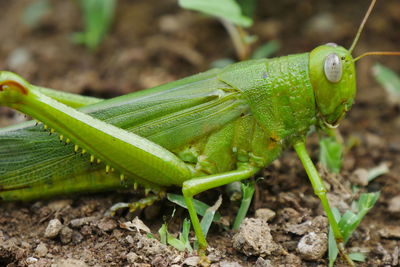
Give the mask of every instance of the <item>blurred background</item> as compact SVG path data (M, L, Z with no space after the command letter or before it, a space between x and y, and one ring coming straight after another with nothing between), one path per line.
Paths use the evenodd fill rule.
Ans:
M155 86L210 69L246 59L278 56L306 52L321 44L334 42L349 48L370 2L366 0L283 0L279 1L263 0L237 0L238 5L219 10L215 8L200 8L189 1L160 0L0 0L0 69L16 72L33 84L78 94L108 98ZM382 191L378 204L366 218L353 245L368 250L370 267L396 263L396 250L398 262L400 230L397 225L400 214L400 124L399 114L400 81L395 73L400 73L400 57L368 57L357 62L358 91L355 105L340 127L345 140L354 140L347 143L340 179L353 181L356 171L372 168L384 162L391 169L389 173L364 186L365 191ZM317 210L318 203L297 159L289 152L265 171L265 180L259 185L267 194L256 193L253 209L265 206L275 210L290 206L301 211L299 222ZM400 51L400 0L384 0L377 3L354 52L356 56L368 51ZM99 213L113 204L115 199L103 197L98 199L84 198L68 207L81 216L91 216L94 211ZM9 215L1 222L8 226L8 230L23 229L9 235L19 236L25 227L24 223L16 224L17 215L30 217L28 210L7 206L2 212ZM294 251L293 244L300 238L281 234L279 229L288 214L280 213L275 220L274 237L290 252ZM0 127L25 120L24 116L0 106ZM51 208L35 204L27 207L36 212L35 218L40 226L43 217L48 218ZM255 259L248 264L243 254L234 253L231 248L226 252L245 266L254 266ZM215 246L222 237L222 249L230 246L230 236L209 237ZM64 256L74 250L75 255L80 255L79 248L60 246ZM376 68L376 62L381 62L394 72L391 77L388 73ZM116 251L114 260L115 265L126 261L126 257ZM314 160L318 149L318 141L314 138L311 142ZM78 213L77 208L81 205L88 206L87 210ZM292 266L309 263L285 261ZM24 253L31 253L36 246L31 245ZM386 236L377 232L387 226ZM28 243L39 243L34 235ZM97 258L97 248L93 248L92 257ZM8 257L0 254L0 262ZM103 263L112 261L105 258ZM386 85L386 90L378 84ZM392 231L397 224L396 232ZM99 262L92 258L93 263ZM226 3L234 1L220 1Z
M179 7L177 0L87 0L22 0L14 1L0 0L0 7L2 11L0 34L0 69L14 71L34 84L80 94L110 97L154 86L181 78L211 68L216 60L224 59L239 60L233 44L219 19ZM328 42L334 42L349 47L370 1L332 1L310 0L298 1L294 0L272 1L258 0L260 1L244 1L256 7L248 12L253 24L243 27L250 37L251 52L271 41L276 42L267 56L276 56L310 51L315 46ZM369 50L395 50L400 42L399 26L400 22L400 2L394 0L378 1L355 52L356 55ZM369 62L377 58L363 60L359 67L360 85L364 85L369 75ZM393 65L396 59L384 58L385 63Z

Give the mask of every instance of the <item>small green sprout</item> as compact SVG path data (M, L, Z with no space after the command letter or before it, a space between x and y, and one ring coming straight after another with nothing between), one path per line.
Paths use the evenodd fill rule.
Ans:
M167 195L167 199L172 202L186 209L188 209L187 208L186 204L182 195L172 194L173 193L168 193ZM202 215L200 216L205 216L206 212L210 207L210 206L198 200L194 199L193 201L197 214ZM213 219L214 222L218 222L221 218L221 216L217 211Z
M253 19L252 19L257 2L257 0L217 0L179 0L179 5L183 8L197 11L216 18L220 20L220 21L227 31L235 48L239 60L245 60L251 58L260 58L269 56L277 51L280 47L279 43L276 41L269 42L259 48L252 55L250 45L256 41L259 37L247 33L245 29L253 25ZM229 59L223 59L214 63L212 67L222 67L234 62Z
M197 213L203 217L200 223L201 229L206 237L212 222L217 222L220 220L221 216L217 211L220 206L222 202L222 198L220 197L213 206L209 206L201 201L194 200L194 205ZM162 243L171 245L178 249L182 251L186 249L192 251L189 240L188 236L190 229L190 221L185 219L183 226L182 232L180 234L178 239L169 234L167 230L167 225L164 223L159 232ZM167 196L168 200L184 208L187 208L184 200L183 196L169 193ZM197 240L194 244L194 248L197 249L198 247Z
M280 49L280 45L279 41L275 40L272 40L260 46L252 53L251 58L254 59L268 58L269 57L275 53Z
M254 194L255 188L255 182L251 181L247 183L241 183L241 184L243 195L240 207L235 219L233 226L233 230L238 230L241 224L247 213L249 208Z
M167 223L162 224L162 225L158 232L160 236L160 241L161 243L166 245L168 244L180 251L184 251L187 250L190 252L194 251L193 250L190 244L189 240L190 224L190 220L186 218L185 219L182 226L182 231L179 235L179 239L174 237L174 236L169 233L167 227Z
M339 173L341 168L342 163L343 151L343 145L337 141L336 140L335 138L331 137L327 137L320 139L319 143L320 147L319 161L325 166L327 167L330 172L335 173Z
M51 11L52 7L50 0L36 0L38 1L33 1L28 4L24 9L22 15L22 22L26 25L32 28L36 26L47 13Z
M364 193L360 195L359 199L354 203L357 208L356 214L351 211L346 211L342 216L336 208L332 209L336 220L338 221L339 227L343 235L344 241L346 244L349 239L360 223L365 215L372 209L378 199L380 194L378 191L374 193ZM328 244L329 266L332 267L336 259L338 254L338 250L335 239L333 235L332 228L329 232ZM361 261L365 260L365 257L361 257L359 253L348 254L351 259L356 261L360 260Z
M373 68L373 74L375 78L385 89L388 95L388 101L395 105L399 105L400 103L400 77L392 70L380 64L376 64Z
M77 0L80 6L83 13L84 24L85 30L82 32L73 34L73 39L76 43L83 44L91 50L95 50L99 45L104 38L108 31L112 23L115 11L116 1L114 0Z
M211 0L179 0L179 5L183 8L198 11L214 17L217 17L228 21L233 24L244 27L249 27L253 24L253 20L248 16L244 15L239 4L234 0L217 0L219 1Z

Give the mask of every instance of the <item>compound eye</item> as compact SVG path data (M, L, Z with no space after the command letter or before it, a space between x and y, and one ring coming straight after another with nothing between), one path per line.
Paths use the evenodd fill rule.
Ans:
M337 83L341 80L342 74L342 64L340 59L338 55L334 53L331 53L326 57L324 65L324 72L327 79L329 81L333 83Z

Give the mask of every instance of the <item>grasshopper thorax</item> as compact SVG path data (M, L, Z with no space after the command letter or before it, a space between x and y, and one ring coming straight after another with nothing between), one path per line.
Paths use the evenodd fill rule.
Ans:
M328 43L317 47L310 52L309 59L309 70L311 83L313 87L320 125L331 127L336 127L345 114L351 107L353 103L356 91L356 80L354 60L349 51L342 47L332 43Z

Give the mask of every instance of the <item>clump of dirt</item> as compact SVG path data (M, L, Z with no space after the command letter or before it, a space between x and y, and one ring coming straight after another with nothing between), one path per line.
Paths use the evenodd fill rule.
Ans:
M0 31L0 69L15 71L32 83L75 93L105 97L110 97L168 82L208 69L214 60L235 57L233 47L225 31L218 21L177 8L176 1L168 0L129 1L119 0L116 19L111 32L96 52L91 52L70 42L71 33L81 30L82 24L78 8L73 1L51 1L53 8L34 28L23 25L20 18L29 1L0 1L2 16ZM157 239L149 238L143 229L123 226L137 216L156 234L165 217L168 221L170 233L178 233L187 211L177 208L174 218L170 219L174 207L170 202L163 201L150 208L136 214L119 213L113 219L104 215L110 206L118 202L138 200L142 195L114 192L30 203L2 203L0 207L0 266L195 266L200 260L195 253L181 252L160 243ZM329 188L329 199L341 210L348 209L352 199L350 193L354 184L363 192L381 191L381 196L375 207L366 217L347 244L349 251L366 253L367 259L361 266L399 265L400 237L398 223L400 216L400 130L399 109L388 104L385 93L371 77L371 66L378 58L364 58L358 64L358 93L354 107L342 124L340 130L345 140L357 140L356 145L346 152L340 175L332 175L321 170ZM311 249L317 254L309 254L309 245L322 244L326 237L326 221L318 199L313 192L302 166L292 151L287 151L276 161L259 174L264 179L258 183L249 217L257 216L258 225L267 225L260 230L268 232L268 238L279 248L278 253L262 253L255 255L246 255L246 251L236 249L232 241L235 233L217 225L213 226L208 236L209 248L208 253L211 266L315 266L328 264L323 245ZM366 1L294 1L286 0L275 3L260 1L254 25L250 31L260 37L257 44L274 39L281 41L281 49L276 56L308 51L320 44L334 41L349 47L367 6ZM393 0L379 1L355 50L355 55L374 50L399 50L400 2ZM365 183L365 171L382 163L388 164L390 171L369 183ZM0 126L26 120L21 116L8 109L0 108ZM225 200L220 210L225 219L232 222L238 206ZM309 148L313 158L317 160L318 144L316 136L309 136ZM387 58L378 59L400 73L398 58ZM221 191L216 189L205 192L200 198L215 200Z

